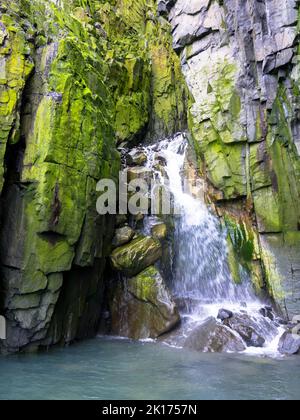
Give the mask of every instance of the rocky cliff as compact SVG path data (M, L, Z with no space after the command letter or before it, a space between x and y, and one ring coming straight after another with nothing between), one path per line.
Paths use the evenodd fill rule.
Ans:
M115 217L100 217L96 211L96 182L104 177L117 178L121 160L116 145L137 144L143 137L168 136L186 125L185 98L185 87L182 79L179 60L174 52L168 23L157 16L155 1L84 1L3 0L0 7L0 121L1 257L1 313L7 318L7 340L1 343L3 351L33 350L39 347L68 342L95 334L101 317L106 261L111 249Z
M198 176L204 178L207 201L227 227L231 270L236 281L240 280L239 260L250 273L258 293L270 293L290 317L300 312L300 190L299 78L298 5L297 0L161 0L2 0L0 7L0 181L1 203L0 274L0 311L7 319L8 339L0 344L2 351L31 350L95 335L101 318L109 257L112 250L115 220L112 216L99 216L96 211L96 183L102 177L117 178L121 162L118 150L172 135L189 127L192 145L198 157ZM127 287L140 298L147 293L139 286L146 275L136 272ZM147 266L151 286L161 284L160 274ZM147 296L150 302L154 293L151 288ZM178 322L176 310L172 322Z
M300 248L300 202L299 171L300 167L299 108L299 3L295 0L242 0L236 1L179 0L160 2L160 13L168 18L173 28L173 45L181 58L182 68L191 96L189 108L189 125L199 160L200 172L207 182L206 189L208 199L229 229L229 243L234 247L233 251L251 272L258 290L267 286L268 291L289 315L299 314L300 308L299 252ZM232 270L238 281L238 273L233 259Z

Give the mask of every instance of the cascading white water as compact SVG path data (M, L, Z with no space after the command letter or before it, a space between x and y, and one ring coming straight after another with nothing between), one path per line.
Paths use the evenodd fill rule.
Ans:
M163 140L158 144L146 148L148 159L147 166L152 169L161 182L167 184L173 196L176 208L180 210L180 216L175 216L175 251L172 286L174 295L179 301L184 302L182 316L189 332L198 323L202 322L210 316L216 317L220 309L225 307L236 312L244 313L246 307L249 314L260 324L259 328L267 340L265 351L273 353L278 341L278 336L282 333L282 329L278 330L259 313L262 304L254 294L249 276L241 267L242 284L235 284L230 273L228 262L228 252L225 229L221 225L219 219L210 212L206 204L198 198L194 198L191 194L185 191L184 172L184 166L188 144L186 134L180 133L172 139ZM166 162L163 173L157 169L156 161L157 153ZM262 352L256 349L255 353Z

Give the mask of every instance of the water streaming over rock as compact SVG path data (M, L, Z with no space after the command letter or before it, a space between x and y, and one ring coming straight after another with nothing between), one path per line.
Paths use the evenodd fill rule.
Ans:
M170 343L180 345L193 329L211 316L216 318L220 309L225 308L243 316L247 315L253 324L266 341L264 350L255 350L255 352L272 352L276 349L281 329L277 329L272 320L266 318L259 312L263 304L255 295L249 275L240 266L242 283L238 285L234 282L229 269L228 260L228 251L226 237L226 231L218 219L209 209L203 200L193 197L185 188L189 183L184 181L184 168L188 146L187 136L183 133L179 133L174 138L164 140L154 146L150 146L145 149L148 159L147 166L153 170L154 177L159 178L160 182L167 184L174 198L174 206L180 210L180 215L175 215L174 258L171 287L180 307L183 323L180 333L171 335ZM163 169L157 165L157 157L165 163Z

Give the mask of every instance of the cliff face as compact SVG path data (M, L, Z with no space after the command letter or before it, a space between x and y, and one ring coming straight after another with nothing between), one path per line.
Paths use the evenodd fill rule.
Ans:
M144 136L165 136L183 128L186 122L184 103L185 88L181 78L180 63L172 48L169 26L165 21L159 23L154 2L138 1L51 1L3 0L0 9L0 160L1 228L0 252L1 260L1 312L7 318L7 340L0 343L3 351L29 350L94 335L101 316L106 258L110 253L115 217L100 217L96 211L96 182L102 178L117 178L120 165L117 144L136 143Z
M234 251L251 271L258 289L264 286L265 279L269 290L290 316L300 312L299 267L300 235L300 182L299 91L299 61L298 22L299 8L297 0L262 0L219 1L197 0L193 1L177 0L176 2L160 1L161 13L168 16L173 28L174 49L180 54L183 72L193 99L189 107L189 123L198 155L202 174L207 182L207 195L229 228L229 240L234 247Z
M2 0L0 7L0 182L1 204L0 271L0 311L7 319L7 340L0 343L1 351L30 350L94 335L100 322L106 277L105 272L115 226L114 217L100 217L96 211L96 182L102 178L117 178L121 162L117 149L168 136L187 128L187 119L200 167L199 174L206 182L206 198L228 228L229 262L234 279L239 282L238 260L250 271L258 292L266 289L290 316L299 312L300 290L299 258L300 244L300 165L298 4L295 0L218 0L149 0Z

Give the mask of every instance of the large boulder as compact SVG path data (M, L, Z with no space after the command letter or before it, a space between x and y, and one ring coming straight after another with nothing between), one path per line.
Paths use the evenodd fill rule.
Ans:
M175 303L172 298L170 293L167 288L161 275L155 267L151 266L135 277L118 283L111 306L112 326L112 334L135 339L145 339L150 338L154 339L171 330L179 323L180 317Z
M289 355L300 354L300 335L296 334L293 334L292 331L286 331L282 336L279 343L279 347L278 349L281 354Z
M232 317L224 320L224 325L225 325L234 331L238 333L249 347L263 347L266 341L264 337L262 336L260 328L250 316L246 314L236 314Z
M162 255L162 248L160 242L152 237L147 237L141 236L128 244L121 247L117 248L112 252L111 257L111 261L113 269L120 272L129 277L135 276L146 268L154 264Z
M204 323L194 329L192 332L187 338L185 342L184 347L195 350L201 352L209 352L213 353L218 352L218 353L225 352L240 352L245 351L246 347L242 339L232 332L230 329L216 321L215 318L212 317L207 319Z

